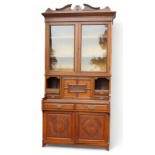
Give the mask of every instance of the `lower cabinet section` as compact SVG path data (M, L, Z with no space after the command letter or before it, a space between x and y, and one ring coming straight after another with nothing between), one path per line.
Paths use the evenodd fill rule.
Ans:
M43 146L47 144L65 144L80 145L100 146L106 148L108 151L109 147L109 114L107 113L103 113L75 112L62 112L44 111L43 114Z

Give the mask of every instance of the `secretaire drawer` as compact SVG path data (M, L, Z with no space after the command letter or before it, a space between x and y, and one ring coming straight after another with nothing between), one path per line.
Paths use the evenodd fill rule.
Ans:
M95 100L109 100L109 96L95 96Z
M58 89L54 89L50 88L52 89L48 88L46 89L46 93L51 94L60 94L60 90Z
M60 95L51 95L47 94L47 99L60 99Z
M109 95L109 90L95 90L95 95L110 96Z
M73 110L74 108L74 104L63 104L59 103L61 104L57 103L46 103L44 104L43 105L43 109L46 110Z
M89 111L108 111L108 105L85 105L77 104L76 106L76 110Z

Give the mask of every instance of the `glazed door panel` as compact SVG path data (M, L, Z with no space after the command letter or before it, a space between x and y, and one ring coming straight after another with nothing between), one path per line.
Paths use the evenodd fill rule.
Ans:
M89 100L92 99L93 87L92 89L93 83L93 79L91 78L63 78L62 81L62 98L65 99L85 99Z
M45 111L43 115L44 115L44 132L44 136L43 136L45 141L58 141L56 140L66 141L70 142L74 140L74 113L70 112L55 112Z
M108 75L110 70L110 23L106 22L79 22L79 44L80 50L78 53L79 60L81 60L80 64L78 67L78 69L79 73L85 75L85 74L90 75L91 75L94 73L98 74L99 75Z
M46 70L45 70L47 74L58 75L60 74L71 75L76 73L77 57L77 44L78 34L77 30L78 28L78 24L74 22L65 22L63 23L50 23L46 24L46 44L47 42L46 49L46 53L45 57L46 61Z
M76 112L76 142L79 143L98 143L107 144L108 140L108 129L109 131L108 124L108 114L106 113L92 113Z

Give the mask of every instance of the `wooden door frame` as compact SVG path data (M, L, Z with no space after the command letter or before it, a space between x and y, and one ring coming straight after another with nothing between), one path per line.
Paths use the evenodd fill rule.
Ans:
M76 22L52 22L50 23L46 23L45 26L45 33L46 31L45 36L45 75L76 75L77 71L77 52L78 40L77 42L78 38L78 23ZM73 72L67 71L50 71L49 67L50 65L50 59L49 54L50 56L50 26L63 26L63 25L67 26L72 25L74 26L74 70Z
M60 140L58 138L52 139L47 139L47 115L51 113L52 114L71 114L72 119L71 121L72 123L71 126L72 124L71 128L72 132L71 137L71 139L69 139L59 138L61 139L60 141L64 142L74 142L75 136L75 112L71 112L70 110L70 112L58 111L53 111L47 110L49 111L43 111L43 140L47 142L54 141L58 141Z
M75 134L75 142L79 144L79 143L83 144L81 143L89 143L103 145L103 144L107 144L109 139L109 114L107 113L102 113L104 112L100 113L95 113L91 112L93 113L87 112L75 112L75 129L76 127ZM78 116L79 114L88 115L97 116L101 116L105 115L106 119L105 117L105 127L106 125L105 130L105 141L99 140L89 140L91 141L87 140L85 140L79 141L78 139L79 133L79 129L80 123L79 125L79 120Z
M94 22L78 22L78 28L79 36L78 40L79 44L78 59L80 61L80 65L78 67L78 74L82 75L81 76L85 75L90 76L95 76L97 74L99 76L109 76L110 74L110 57L111 53L110 55L111 51L110 45L111 37L110 39L111 35L111 23L109 22L96 22L92 21ZM81 60L82 54L81 56L82 52L82 25L107 25L107 35L108 33L107 40L107 59L106 68L106 72L98 71L81 71Z

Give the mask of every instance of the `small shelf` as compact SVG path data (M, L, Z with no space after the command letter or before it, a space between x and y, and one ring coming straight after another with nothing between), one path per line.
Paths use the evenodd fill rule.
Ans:
M72 57L73 59L74 55L52 55L54 56L50 55L50 57Z
M96 36L84 37L82 35L82 39L89 39L87 38L92 39L100 38L100 37L101 36ZM101 37L101 38L106 39L108 38L106 37Z
M82 55L82 57L108 57L105 55Z
M52 39L74 39L74 37L49 37Z
M55 77L51 77L47 79L47 87L45 88L49 88L60 89L60 79L59 79Z
M95 90L109 90L109 80L105 78L99 78L95 80Z

